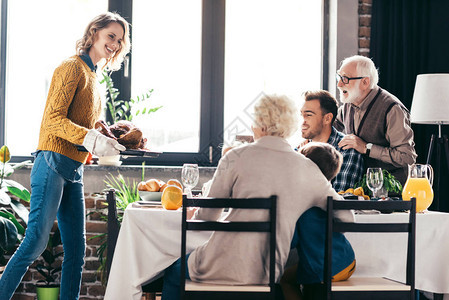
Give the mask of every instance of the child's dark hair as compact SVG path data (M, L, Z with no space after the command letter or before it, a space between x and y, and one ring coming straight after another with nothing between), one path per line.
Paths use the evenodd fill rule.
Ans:
M313 161L319 168L324 175L329 181L333 179L339 173L343 160L342 154L331 145L327 143L315 142L310 142L298 150L305 156Z

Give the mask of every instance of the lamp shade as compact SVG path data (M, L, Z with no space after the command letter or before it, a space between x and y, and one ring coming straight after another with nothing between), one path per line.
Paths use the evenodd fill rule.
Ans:
M428 124L449 124L449 74L422 74L417 76L411 109L411 123Z

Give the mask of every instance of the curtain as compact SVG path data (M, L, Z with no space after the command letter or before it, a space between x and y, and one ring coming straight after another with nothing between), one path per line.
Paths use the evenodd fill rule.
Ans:
M370 55L379 71L379 86L396 95L408 109L410 109L417 75L432 73L449 73L449 1L445 0L373 0L372 5L371 35L370 42ZM412 124L415 136L416 150L418 154L417 163L426 163L431 134L438 133L438 125L426 125ZM441 164L441 169L439 210L449 212L449 184L448 164L443 153ZM443 129L443 134L449 135L449 126L445 125ZM435 200L430 209L436 210ZM435 158L430 163L436 165Z

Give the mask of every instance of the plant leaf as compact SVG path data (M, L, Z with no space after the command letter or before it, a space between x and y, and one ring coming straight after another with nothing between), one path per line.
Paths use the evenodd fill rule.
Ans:
M3 145L0 149L0 161L3 163L7 163L11 158L10 152L7 146L5 145Z
M52 253L47 249L41 254L41 255L46 263L50 265L54 263L55 259Z
M28 220L29 212L27 208L17 200L11 199L11 203L10 205L11 207L18 216L27 224L28 224Z
M15 164L14 164L12 168L15 170L19 169L27 165L28 164L32 163L32 161L30 160L25 160L25 161Z
M5 251L8 251L13 249L15 245L18 240L18 232L16 227L14 223L8 219L3 217L0 217L0 248Z
M21 189L14 186L9 186L7 187L9 192L20 199L26 201L26 202L30 202L30 198L31 196L29 191L25 188Z
M47 284L54 282L55 279L51 276L50 275L48 270L44 265L40 264L39 263L36 267L36 270L44 277Z
M155 112L162 108L164 106L158 106L160 107L156 107L149 109L148 114L152 112Z
M7 187L14 187L21 190L26 189L23 185L13 180L7 179L5 179L4 182L5 182Z
M3 176L4 178L9 176L14 172L14 168L8 163L4 164L0 162L0 177Z
M0 208L0 217L6 218L14 224L17 230L18 234L23 235L24 235L25 231L25 229L18 221L13 214L12 214L4 208Z
M5 189L0 189L0 204L3 205L9 205L11 203L11 199L9 195L3 190Z
M60 233L59 226L52 235L50 239L51 241L52 247L55 247L62 244L62 241Z

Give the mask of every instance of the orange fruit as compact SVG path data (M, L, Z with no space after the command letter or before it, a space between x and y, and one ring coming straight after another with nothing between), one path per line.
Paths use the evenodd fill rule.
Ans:
M167 185L174 185L178 186L182 191L183 187L182 184L176 179L171 179L167 181Z
M181 207L182 205L182 198L183 194L181 189L177 186L173 185L168 185L164 190L161 197L161 202L163 207L168 210L175 210Z

